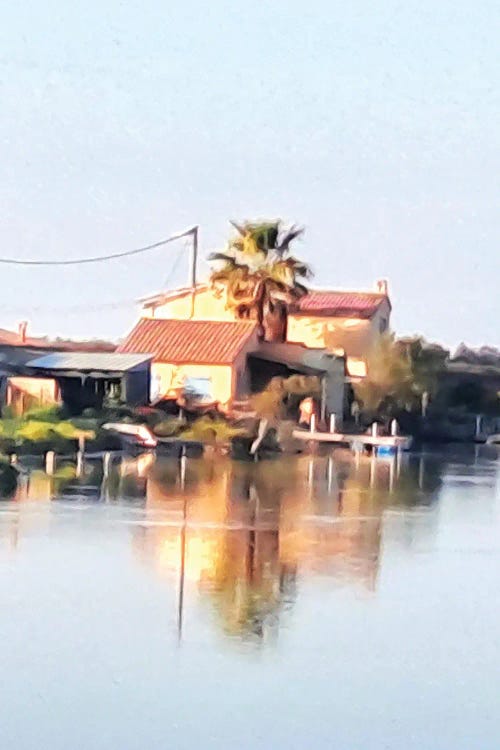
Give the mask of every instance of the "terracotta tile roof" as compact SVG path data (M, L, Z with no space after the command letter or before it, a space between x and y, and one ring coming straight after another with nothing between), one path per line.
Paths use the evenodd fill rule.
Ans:
M7 346L39 348L70 351L95 352L111 352L115 350L116 346L110 342L98 340L93 340L81 341L65 339L50 339L46 337L40 337L26 336L23 340L18 332L0 328L0 345Z
M381 293L337 291L331 290L310 290L308 294L299 301L296 313L326 315L337 317L350 317L368 319L374 315L381 303L385 300L389 301L387 296Z
M227 322L142 318L126 339L118 348L118 352L132 352L153 354L156 361L169 362L178 364L187 363L214 364L231 364L257 328L254 322Z
M36 338L28 336L22 341L20 334L14 331L10 331L6 329L0 328L0 345L19 346L47 346L47 339L43 338Z

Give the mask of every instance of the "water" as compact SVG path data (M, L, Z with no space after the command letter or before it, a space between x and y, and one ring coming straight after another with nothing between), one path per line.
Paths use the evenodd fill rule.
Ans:
M105 480L99 463L89 466L79 492L37 471L19 489L16 500L0 502L0 675L0 749L68 750L255 749L496 750L500 744L499 690L500 686L500 463L494 453L466 449L391 460L355 459L345 452L246 465L222 459L188 460L183 473L174 462L153 462L147 457L115 465Z

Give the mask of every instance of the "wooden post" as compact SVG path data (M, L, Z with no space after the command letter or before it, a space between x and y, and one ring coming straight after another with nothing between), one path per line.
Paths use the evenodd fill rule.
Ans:
M187 460L186 455L186 451L185 446L182 446L181 452L180 463L180 469L179 473L180 479L180 487L183 492L185 488L186 470L186 462Z
M54 451L48 451L46 455L46 462L45 467L47 475L51 476L54 474L56 461L56 455Z
M377 422L373 422L372 425L372 437L374 437L374 438L378 436L378 424Z
M336 431L336 414L334 413L330 415L330 427L329 429L330 433L335 433Z
M314 413L311 415L310 422L310 432L312 433L316 431L316 416Z
M326 419L326 409L327 389L326 376L323 376L321 380L321 394L320 415L321 423L325 423Z
M334 466L333 463L333 459L331 456L328 458L327 471L327 487L328 493L331 493L333 480L333 470Z
M398 423L396 419L393 419L391 422L391 435L393 436L397 436L398 434Z

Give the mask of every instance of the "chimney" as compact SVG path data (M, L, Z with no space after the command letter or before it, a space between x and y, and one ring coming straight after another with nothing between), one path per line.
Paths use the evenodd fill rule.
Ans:
M385 279L379 279L381 280L377 280L376 285L377 292L384 295L388 297L389 296L388 287L388 281Z
M19 324L18 329L18 333L20 341L22 344L26 343L26 336L27 328L28 324L27 321L24 321Z

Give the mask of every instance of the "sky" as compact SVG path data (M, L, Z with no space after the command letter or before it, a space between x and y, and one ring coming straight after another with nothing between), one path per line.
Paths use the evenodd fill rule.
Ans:
M497 0L470 3L463 0L381 0L242 1L94 0L19 0L4 7L0 29L0 257L67 259L134 249L199 223L201 256L224 245L229 235L228 219L277 218L303 225L306 232L294 251L314 267L316 287L373 288L377 278L388 278L393 305L393 326L398 334L419 334L452 347L459 343L500 345L500 134L499 37L500 9ZM0 327L16 327L20 320L29 320L32 334L120 338L132 327L139 311L133 300L186 282L188 272L187 243L177 242L139 257L91 266L53 269L0 266Z

